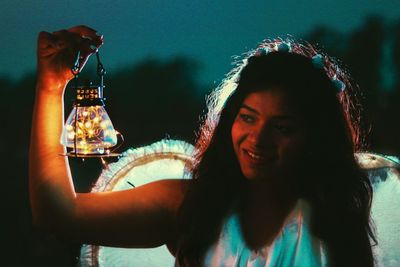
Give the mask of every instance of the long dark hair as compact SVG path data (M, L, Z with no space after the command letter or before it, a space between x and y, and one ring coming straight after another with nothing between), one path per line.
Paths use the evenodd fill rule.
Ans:
M255 51L250 52L211 95L208 102L209 110L202 126L196 146L195 162L192 168L193 182L186 195L178 214L178 222L180 234L176 258L180 266L203 266L206 251L217 239L225 217L235 201L240 200L243 192L244 180L233 150L231 136L231 127L242 102L249 93L275 87L279 87L295 98L306 119L307 126L313 136L306 159L302 162L298 188L301 197L307 200L312 208L311 228L314 235L321 239L327 246L330 266L374 266L370 240L375 240L370 223L370 209L372 198L372 189L366 173L360 169L354 156L355 151L364 149L366 144L360 127L361 117L361 108L357 99L357 89L350 80L348 75L338 68L335 61L323 54L324 67L316 67L310 58L317 53L314 47L308 44L295 43L293 52L281 52L277 51L261 54ZM332 81L332 71L346 87L341 93ZM259 47L265 48L277 42L268 40Z

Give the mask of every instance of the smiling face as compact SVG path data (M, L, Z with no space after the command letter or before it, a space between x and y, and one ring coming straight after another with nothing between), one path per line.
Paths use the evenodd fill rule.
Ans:
M304 156L306 145L306 129L304 121L298 110L294 108L292 100L284 91L277 88L250 93L244 100L236 117L232 126L231 132L233 147L242 172L245 177L250 180L277 181L276 179L283 181L285 178L289 178L294 174L297 165Z

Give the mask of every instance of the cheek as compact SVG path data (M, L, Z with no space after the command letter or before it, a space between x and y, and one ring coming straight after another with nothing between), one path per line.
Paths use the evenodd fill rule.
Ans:
M231 135L232 145L235 153L237 157L239 156L240 148L239 148L241 143L245 136L245 132L243 131L243 127L236 121L235 121L232 126L231 131Z
M237 123L236 119L232 126L231 131L231 135L232 141L234 146L237 146L240 141L241 137L242 135L243 137L242 129L238 122Z

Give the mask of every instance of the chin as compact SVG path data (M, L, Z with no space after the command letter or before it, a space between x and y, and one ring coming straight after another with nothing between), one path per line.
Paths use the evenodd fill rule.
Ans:
M243 175L246 180L254 181L258 181L265 180L267 179L267 175L265 174L255 172L251 172L247 171L248 172L243 172Z

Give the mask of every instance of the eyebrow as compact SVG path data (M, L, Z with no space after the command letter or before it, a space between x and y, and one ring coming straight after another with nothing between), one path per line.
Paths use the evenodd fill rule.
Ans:
M253 108L246 105L247 104L242 104L241 108L247 109L248 110L254 113L259 114L259 112Z
M296 119L295 116L287 115L277 115L279 116L274 116L274 119L289 120L294 120ZM261 114L255 109L245 104L242 104L241 108L243 108L259 115Z

